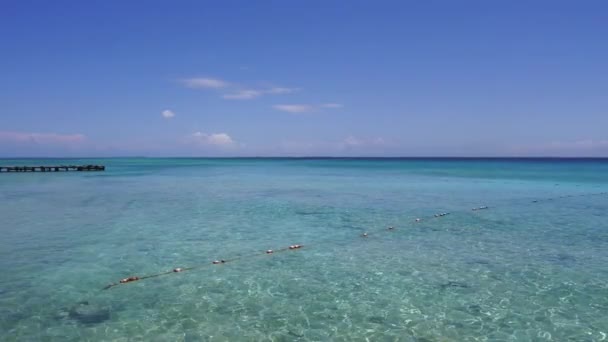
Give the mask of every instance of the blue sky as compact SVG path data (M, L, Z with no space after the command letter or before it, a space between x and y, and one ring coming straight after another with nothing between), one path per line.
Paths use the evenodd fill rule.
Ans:
M608 156L608 1L153 1L145 2L107 1L28 1L4 0L0 7L0 156L462 156Z

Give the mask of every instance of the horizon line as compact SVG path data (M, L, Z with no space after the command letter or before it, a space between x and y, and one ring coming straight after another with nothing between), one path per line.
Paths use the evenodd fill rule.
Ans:
M316 156L312 155L310 156L105 156L101 157L89 156L52 157L48 156L28 156L14 157L0 156L0 160L29 159L129 159L133 158L146 159L608 159L608 156Z

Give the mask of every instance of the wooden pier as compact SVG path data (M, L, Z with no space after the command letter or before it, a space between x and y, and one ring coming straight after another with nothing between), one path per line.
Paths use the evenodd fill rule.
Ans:
M0 173L9 172L56 172L79 171L105 171L105 166L101 165L62 165L60 166L0 166Z

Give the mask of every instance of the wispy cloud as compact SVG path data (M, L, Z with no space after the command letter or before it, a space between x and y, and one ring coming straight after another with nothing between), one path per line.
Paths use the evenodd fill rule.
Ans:
M213 78L206 78L198 77L196 78L189 78L181 79L180 83L189 88L211 90L220 91L222 98L229 100L251 100L266 95L281 95L294 93L300 90L300 88L294 88L270 86L260 87L252 86L248 86L219 79Z
M170 119L174 117L175 115L176 114L172 111L167 109L161 112L162 117L164 117L166 119Z
M300 90L300 88L292 88L278 87L274 87L265 91L265 93L270 94L289 94L294 93Z
M0 141L19 143L51 144L76 144L84 142L87 138L82 134L69 134L47 133L12 132L10 131L0 131Z
M382 138L373 138L369 139L357 138L353 136L347 136L342 142L343 147L347 147L372 146L380 146L385 144L386 143L384 139Z
M225 99L229 99L244 100L257 98L263 94L263 92L257 90L247 89L248 90L243 90L237 91L233 93L224 94L223 97Z
M290 94L299 91L299 88L295 88L273 87L275 88L263 89L249 89L235 90L234 92L222 95L224 99L239 100L247 100L257 98L264 95L271 95Z
M186 142L193 143L202 146L230 147L236 146L236 142L226 133L215 133L209 134L198 131L186 137Z
M273 108L277 110L295 114L302 113L317 111L323 109L333 109L342 108L343 105L335 103L328 103L326 104L317 105L303 104L282 104L274 105Z
M273 108L277 110L286 112L291 113L302 113L309 112L314 110L314 107L309 105L301 104L280 104L278 105L274 105Z
M187 78L180 81L186 86L190 88L201 89L219 89L228 87L231 84L222 80L211 78Z

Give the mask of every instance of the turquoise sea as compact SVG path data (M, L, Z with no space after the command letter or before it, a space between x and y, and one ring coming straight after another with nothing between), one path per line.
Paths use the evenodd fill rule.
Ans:
M547 341L608 341L608 160L590 159L121 159L73 160L0 160L0 165L105 164L106 172L0 174L0 341ZM146 276L192 266L197 269L145 279L102 290L107 285L129 276ZM302 249L278 251L292 244L302 244ZM214 266L211 261L223 259L228 262ZM489 209L470 210L484 205Z

